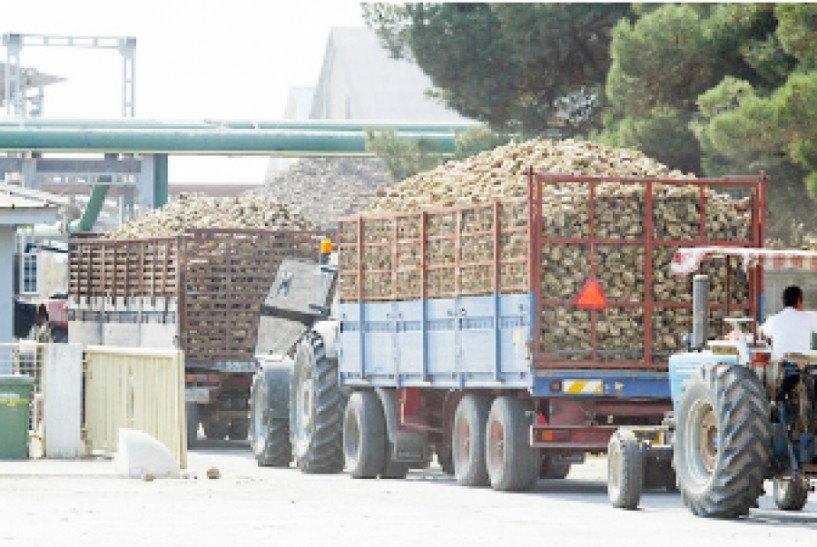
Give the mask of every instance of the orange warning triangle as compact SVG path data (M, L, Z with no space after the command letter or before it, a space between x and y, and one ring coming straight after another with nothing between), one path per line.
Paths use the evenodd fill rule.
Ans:
M575 299L575 304L579 309L591 311L592 310L600 311L606 309L607 305L607 298L599 282L594 277L589 277Z

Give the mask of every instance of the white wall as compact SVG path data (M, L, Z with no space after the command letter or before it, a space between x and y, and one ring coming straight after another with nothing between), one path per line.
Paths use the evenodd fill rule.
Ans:
M13 341L13 307L14 293L13 280L14 256L16 248L15 228L8 226L0 226L0 343L8 343Z

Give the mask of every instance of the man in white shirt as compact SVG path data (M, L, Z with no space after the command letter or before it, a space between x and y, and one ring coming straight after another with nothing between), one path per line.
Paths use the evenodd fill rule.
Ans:
M783 293L783 299L784 309L766 320L759 330L763 335L772 339L772 357L778 360L784 353L805 353L811 349L811 338L813 333L817 333L817 315L803 310L803 291L797 286L788 286Z

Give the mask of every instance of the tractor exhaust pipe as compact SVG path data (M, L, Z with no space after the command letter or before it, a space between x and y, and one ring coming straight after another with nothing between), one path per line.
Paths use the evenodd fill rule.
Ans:
M693 318L691 347L695 350L700 351L704 348L708 339L709 303L709 295L710 281L707 275L698 274L693 277Z

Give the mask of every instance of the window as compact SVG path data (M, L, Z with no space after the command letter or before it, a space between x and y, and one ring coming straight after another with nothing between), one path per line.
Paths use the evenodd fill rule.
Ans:
M27 252L22 255L21 264L21 281L20 294L37 294L39 291L39 255L35 252Z

